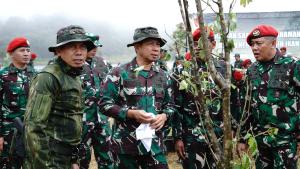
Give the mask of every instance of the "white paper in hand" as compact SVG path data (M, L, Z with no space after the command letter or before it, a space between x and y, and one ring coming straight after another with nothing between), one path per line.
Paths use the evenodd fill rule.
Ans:
M141 124L140 125L136 130L136 136L137 140L141 140L142 143L147 151L148 152L150 151L152 143L152 138L154 138L155 134L155 129L153 129L151 128L149 123L147 124L143 124L145 123ZM151 113L151 115L154 119L155 115Z

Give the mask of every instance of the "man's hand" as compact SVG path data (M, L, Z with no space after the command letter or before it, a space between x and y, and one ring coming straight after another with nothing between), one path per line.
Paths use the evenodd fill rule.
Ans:
M71 167L71 169L80 169L78 164L77 163L73 163Z
M133 119L135 119L137 122L142 123L146 123L146 124L151 122L153 119L150 113L148 113L143 110L130 110L132 109L128 110L127 117Z
M160 130L164 125L167 120L167 117L165 113L161 114L159 114L155 116L155 118L151 121L151 125L150 125L152 129Z
M4 137L0 137L0 152L4 151L3 150L4 141Z
M179 158L183 159L187 158L185 156L185 150L183 141L179 139L180 140L176 140L175 145L175 149L179 157Z
M247 144L242 143L238 143L237 146L237 152L240 156L243 152L246 152L248 148Z

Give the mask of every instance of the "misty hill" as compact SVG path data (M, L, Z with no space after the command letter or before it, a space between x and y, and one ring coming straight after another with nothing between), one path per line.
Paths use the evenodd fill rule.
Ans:
M88 32L100 35L100 40L103 46L100 50L99 55L104 56L108 60L114 63L116 63L130 60L134 55L134 50L131 48L127 48L126 45L132 41L133 29L124 27L117 27L108 23L78 18L69 18L64 16L58 15L49 17L41 16L36 16L30 19L28 19L17 17L12 17L4 21L0 21L0 57L1 61L5 54L6 48L9 41L15 37L23 36L27 38L30 42L32 51L38 54L40 60L46 60L50 59L54 55L48 51L48 47L52 45L56 44L56 32L61 28L72 24L81 26Z

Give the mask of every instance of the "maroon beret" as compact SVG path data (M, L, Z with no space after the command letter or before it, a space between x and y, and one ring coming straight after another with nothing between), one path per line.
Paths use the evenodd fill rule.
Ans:
M281 50L285 50L286 52L287 48L284 46L279 49Z
M257 26L249 33L247 37L247 41L248 45L251 45L251 40L257 38L268 36L269 36L277 37L278 35L278 31L273 27L269 25L259 25Z
M194 41L198 41L201 35L201 31L200 28L197 28L193 33L193 39ZM209 28L209 33L208 37L209 39L213 39L214 41L214 34L213 30L209 27L210 28L206 27L204 28L208 30Z
M238 81L242 80L244 75L243 72L236 70L233 72L233 78L237 81Z
M241 66L245 67L247 64L251 64L253 62L249 59L245 59L241 64Z
M31 53L31 60L35 60L37 58L37 54L35 53Z
M25 38L23 37L18 37L16 38L11 41L10 42L7 47L7 51L8 53L12 52L16 49L20 47L30 47L29 41Z
M185 59L188 61L192 60L191 59L191 55L190 52L187 52L185 55Z

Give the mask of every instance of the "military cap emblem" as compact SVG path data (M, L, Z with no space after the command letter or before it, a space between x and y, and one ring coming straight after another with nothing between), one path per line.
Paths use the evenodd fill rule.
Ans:
M252 33L254 37L256 37L260 35L260 30L254 30L256 31L252 31L254 32Z

